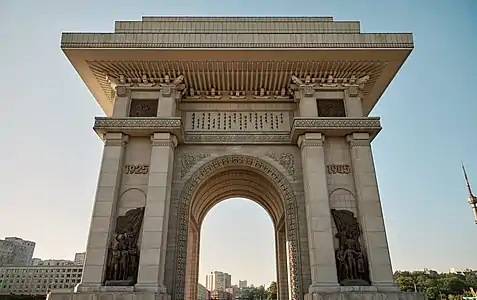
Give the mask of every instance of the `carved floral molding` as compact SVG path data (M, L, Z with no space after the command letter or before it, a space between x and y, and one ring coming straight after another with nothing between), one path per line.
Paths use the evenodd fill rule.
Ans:
M207 163L196 171L187 181L183 189L179 199L178 240L175 262L174 289L174 299L184 299L187 257L187 253L189 214L190 203L196 190L212 171L222 167L231 165L244 166L258 170L266 174L269 179L278 187L280 192L285 200L286 215L286 228L288 244L290 270L291 292L291 299L302 299L302 288L300 250L299 239L299 225L297 210L297 205L293 190L288 181L279 170L262 160L255 157L240 155L230 155L217 158Z

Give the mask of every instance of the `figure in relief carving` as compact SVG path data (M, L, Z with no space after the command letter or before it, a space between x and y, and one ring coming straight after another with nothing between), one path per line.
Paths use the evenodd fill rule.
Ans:
M336 258L338 278L341 285L348 286L357 286L370 285L368 261L365 252L365 250L360 243L361 229L357 220L352 211L344 210L338 210L332 209L331 211L338 233L334 236L338 239L339 245L336 251Z
M123 216L118 217L115 230L113 244L110 249L108 255L107 268L106 272L105 285L116 286L126 286L135 285L137 278L137 274L139 259L138 247L137 242L140 228L142 224L144 212L144 207L130 210Z

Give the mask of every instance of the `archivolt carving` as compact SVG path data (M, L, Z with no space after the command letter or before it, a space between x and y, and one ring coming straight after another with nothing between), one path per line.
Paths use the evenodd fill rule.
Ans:
M295 170L294 157L292 153L280 153L270 152L266 155L276 161L286 169L286 170L293 179L296 179L295 172Z
M278 170L269 164L255 157L239 155L231 155L217 158L209 162L199 169L194 175L189 178L184 187L179 200L179 218L178 241L176 254L174 292L174 299L184 299L187 253L187 242L190 204L195 189L206 179L208 174L214 170L228 165L245 166L253 168L266 174L267 176L279 190L285 202L286 214L286 225L290 265L289 273L291 278L291 295L292 299L302 299L301 265L300 262L299 237L297 206L293 191L286 179Z
M181 179L183 179L196 163L211 155L208 153L183 153L180 158L181 164Z

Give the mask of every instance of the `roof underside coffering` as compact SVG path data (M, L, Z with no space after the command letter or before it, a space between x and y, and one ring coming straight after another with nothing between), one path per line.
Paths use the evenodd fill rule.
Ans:
M308 75L323 83L331 77L336 82L345 82L352 77L359 78L368 75L369 79L363 89L364 94L363 107L367 113L372 109L413 48L412 34L386 34L360 33L360 22L345 22L335 21L330 17L143 17L142 21L116 21L114 33L63 33L61 44L63 50L108 116L112 107L112 89L105 76L117 78L122 77L131 82L143 81L160 82L166 75L173 78L183 74L186 88L204 92L214 89L223 92L256 92L261 89L273 94L290 87L292 74L302 78Z

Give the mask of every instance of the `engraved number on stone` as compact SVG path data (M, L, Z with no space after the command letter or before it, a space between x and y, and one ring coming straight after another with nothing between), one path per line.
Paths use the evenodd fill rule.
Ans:
M327 165L327 168L328 174L349 174L350 172L350 166L348 165Z
M126 174L147 174L149 170L149 166L147 165L138 164L134 165L125 165L125 170Z

